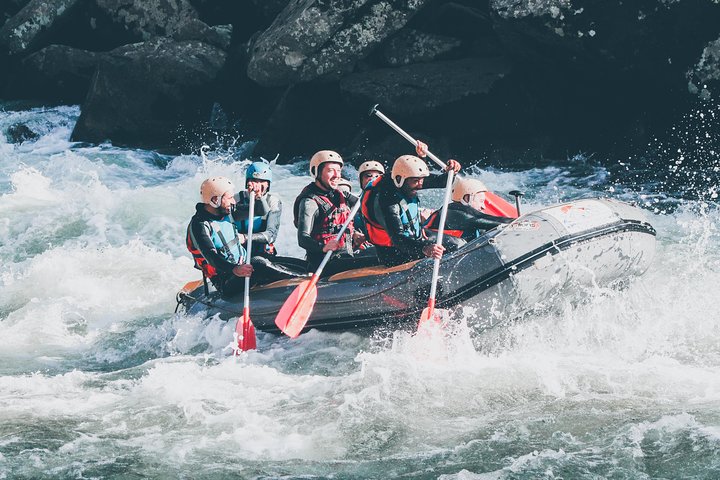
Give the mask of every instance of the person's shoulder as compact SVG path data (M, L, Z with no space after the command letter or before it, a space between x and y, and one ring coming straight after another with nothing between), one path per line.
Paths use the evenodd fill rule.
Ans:
M314 188L314 182L310 182L310 183L304 186L298 195L297 194L296 200L298 200L312 196Z
M203 203L197 203L195 206L195 211L192 217L191 218L191 222L203 221L207 218L208 214L205 209Z
M276 205L282 205L282 201L281 196L272 192L268 192L265 196L267 202L270 207L272 207Z

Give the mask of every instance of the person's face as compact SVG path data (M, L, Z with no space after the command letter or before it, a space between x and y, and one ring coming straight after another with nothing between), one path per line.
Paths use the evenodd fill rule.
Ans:
M341 178L341 165L333 162L334 163L325 163L320 166L321 167L316 180L327 190L333 190L337 188L339 179Z
M220 200L219 205L219 210L224 214L229 214L234 207L236 203L232 192L228 191L229 192L224 193Z
M480 211L484 208L485 198L485 192L478 192L470 195L467 194L463 197L467 204L476 210Z
M417 196L417 193L423 186L424 177L407 177L402 187L402 191L406 196L411 198Z
M381 172L374 170L367 170L360 175L360 185L362 189L366 188L369 182L371 182L381 176Z
M246 187L248 191L259 192L261 196L265 194L269 189L270 183L266 180L261 180L251 179L246 182Z

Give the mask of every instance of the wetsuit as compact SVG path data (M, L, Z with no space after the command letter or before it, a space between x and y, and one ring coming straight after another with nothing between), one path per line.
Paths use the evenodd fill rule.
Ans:
M280 226L282 210L282 202L279 197L269 192L256 200L254 213L252 243L252 257L261 256L271 258L277 254L274 244L277 238ZM237 206L236 210L233 215L235 219L235 223L240 233L245 234L248 232L248 195L246 191L242 191L235 195Z
M366 222L370 241L375 244L380 262L388 266L397 265L426 257L422 249L435 243L432 235L428 236L423 233L420 217L419 199L415 197L410 198L403 195L401 190L395 186L389 175L384 175L374 182L365 196L362 212ZM447 173L440 175L434 175L424 178L422 189L437 188L444 188L447 181ZM444 237L443 244L448 251L454 250L462 243L452 237Z
M336 190L326 191L318 187L314 182L305 187L294 203L294 215L295 223L298 229L298 245L305 250L308 263L308 271L315 271L326 254L322 249L328 242L336 236L358 198L350 194ZM342 248L332 254L331 261L353 257L352 242L353 223L351 221L340 242Z
M243 262L246 254L245 249L238 242L237 231L231 217L227 215L215 215L207 211L203 203L197 203L196 212L192 218L188 227L186 240L187 246L194 258L196 268L201 269L217 289L223 293L232 293L243 287L234 278L240 278L233 274L232 269Z
M494 228L501 224L506 224L512 222L513 218L493 216L483 213L468 205L463 204L459 202L453 202L448 205L447 215L444 230L444 234L459 237L465 240L470 240L479 237L485 232ZM428 219L424 227L436 234L439 224L441 210L436 210Z

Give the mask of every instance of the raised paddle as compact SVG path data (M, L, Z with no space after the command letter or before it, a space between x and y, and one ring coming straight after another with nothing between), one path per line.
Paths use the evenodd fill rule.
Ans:
M250 318L249 309L249 301L250 277L245 277L243 308L242 316L236 321L235 335L238 347L234 349L234 354L238 355L243 351L256 349L256 335L254 326ZM247 241L247 252L244 264L249 264L252 250L252 237L253 233L255 197L254 192L248 190L249 203Z
M284 303L282 307L276 316L275 323L280 330L291 338L296 338L305 326L309 317L311 314L317 299L317 283L321 273L334 252L328 250L316 271L312 274L311 278L300 283ZM361 205L362 197L357 200L348 217L335 237L336 242L341 238L349 224L353 219Z
M486 192L486 205L484 211L489 214L497 216L502 216L510 218L518 218L519 211L499 196L491 192ZM402 136L410 143L417 148L420 143L376 108L379 106L375 104L370 111L370 115L375 115ZM446 164L430 151L426 151L427 156L439 166L445 170Z
M435 308L437 283L439 276L440 258L434 259L433 270L428 306L422 311L418 326L419 331L430 319L439 324L441 320L439 313ZM450 169L444 193L444 197L438 229L436 245L442 246L442 242L448 207L451 195L454 172ZM417 148L420 143L377 109L377 105L374 105L369 114L377 116ZM444 169L447 165L431 152L427 149L426 153L434 162Z

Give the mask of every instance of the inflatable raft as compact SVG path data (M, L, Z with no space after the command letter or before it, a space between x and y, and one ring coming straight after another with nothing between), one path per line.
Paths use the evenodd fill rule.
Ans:
M526 213L510 223L492 230L442 258L437 294L437 308L454 310L460 306L476 306L488 326L552 302L557 296L584 286L604 286L625 281L646 271L654 257L656 233L641 209L622 202L608 199L583 199ZM390 268L371 266L337 273L320 280L314 309L305 328L343 331L386 326L394 328L415 328L421 312L427 304L433 264L431 259L424 259ZM251 288L251 318L258 330L280 333L273 320L284 302L304 277L300 271L298 276ZM178 301L189 314L217 315L227 320L242 314L242 295L232 298L224 298L198 281L190 284L178 294ZM292 273L292 259L284 265Z

